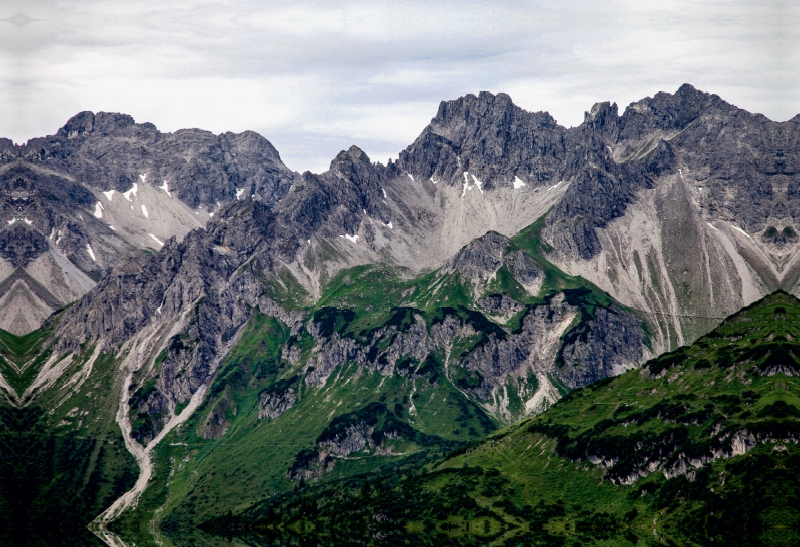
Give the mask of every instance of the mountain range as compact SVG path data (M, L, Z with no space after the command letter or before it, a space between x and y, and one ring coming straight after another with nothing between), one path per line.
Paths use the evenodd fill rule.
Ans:
M291 172L269 141L252 132L216 135L195 129L165 134L126 115L83 112L54 134L19 145L0 139L0 187L4 193L0 245L0 339L5 451L0 506L8 507L7 542L55 545L64 535L92 544L85 524L111 545L159 535L159 522L201 523L295 488L370 472L395 462L450 452L548 408L566 394L632 369L706 335L730 314L776 290L797 294L800 274L798 243L800 116L780 123L738 108L686 84L673 94L661 93L632 104L620 115L616 104L596 103L576 128L561 127L547 112L526 113L503 94L480 93L441 103L434 119L396 161L374 163L355 145L339 153L324 174ZM66 515L56 523L42 520L55 511Z

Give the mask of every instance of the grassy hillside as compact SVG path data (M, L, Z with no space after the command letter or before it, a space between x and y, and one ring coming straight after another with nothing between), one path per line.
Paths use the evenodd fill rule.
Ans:
M63 376L31 402L24 394L41 373L51 355L50 336L59 316L45 328L20 338L0 331L0 365L3 377L11 389L27 403L21 407L9 393L0 399L0 539L0 545L28 546L89 545L100 547L102 543L86 528L90 521L133 485L139 472L136 463L125 447L115 417L120 388L115 382L116 359L111 354L101 354L92 363L93 375L82 375L95 349L86 347L80 355L58 359L66 366Z
M600 290L579 278L565 276L535 252L539 244L523 233L505 252L526 251L543 273L545 283L539 292L525 289L506 265L489 278L466 278L446 268L417 277L384 265L361 266L344 271L331 280L319 301L310 304L288 270L265 282L265 290L285 309L303 313L304 321L293 326L254 311L243 333L218 370L203 402L185 424L171 432L152 452L153 477L138 503L110 526L125 540L142 546L155 538L169 546L171 537L160 535L159 528L185 531L227 512L242 512L260 500L378 473L393 476L440 459L497 431L500 427L532 411L525 404L545 381L558 396L570 392L555 375L509 375L496 390L502 400L481 398L480 391L491 378L460 365L460 358L495 341L521 335L526 316L541 317L540 332L562 322L546 365L569 369L558 347L594 336L591 325L600 310L623 309ZM84 527L134 483L139 470L126 450L117 423L124 355L98 351L88 343L74 354L50 355L52 325L22 338L0 333L2 375L19 396L46 375L52 382L42 382L23 411L7 403L0 418L6 432L4 447L9 454L21 446L29 447L4 463L0 509L13 520L14 510L27 507L32 521L17 519L6 528L25 540L47 533L49 543L70 536L75 545L97 543ZM142 442L153 437L172 411L167 404L148 411L147 402L159 388L158 374L168 355L189 353L196 341L187 332L173 337L163 352L133 376L130 392L132 434ZM508 311L493 311L479 301L488 297L509 301ZM22 496L5 494L19 491L23 480L33 486ZM444 324L452 325L447 343L441 341ZM48 513L64 516L46 521ZM533 337L525 343L539 347Z
M692 346L661 356L642 368L570 393L541 416L521 422L439 459L432 455L425 460L271 497L241 512L208 521L205 529L237 535L250 544L320 538L333 546L349 535L365 544L470 545L797 545L800 540L800 490L796 478L800 468L800 384L800 301L786 293L775 293L739 312Z
M409 279L404 272L380 264L346 269L328 283L326 291L315 304L302 308L297 299L280 301L286 308L302 311L308 319L304 329L292 329L277 319L257 314L252 317L242 337L225 360L203 404L183 427L170 434L153 453L154 479L137 506L112 525L117 534L133 541L152 530L151 521L185 529L231 510L239 512L266 496L288 493L309 484L321 484L439 457L489 434L503 424L469 391L482 383L481 376L453 365L462 355L486 343L491 335L502 338L518 331L524 316L547 304L556 291L563 291L565 301L579 310L566 335L567 340L584 336L597 308L614 305L609 296L577 278L568 278L551 267L548 276L560 276L564 283L550 283L539 294L530 294L502 269L480 294L456 273L435 272ZM471 334L459 337L448 350L435 349L420 359L405 351L389 373L379 370L383 362L375 358L402 337L421 327L427 334L449 317L468 327ZM342 355L323 385L305 382L313 370L310 360L329 339L363 349L370 367ZM520 311L504 320L489 315L475 302L486 293L510 295ZM285 272L270 293L279 299L296 293L290 273ZM519 414L525 411L517 386L511 383L507 388L509 411ZM265 416L265 399L287 406L273 416ZM143 380L133 398L146 399L148 386ZM145 414L135 420L134 429L151 427ZM537 379L532 376L525 380L535 392Z

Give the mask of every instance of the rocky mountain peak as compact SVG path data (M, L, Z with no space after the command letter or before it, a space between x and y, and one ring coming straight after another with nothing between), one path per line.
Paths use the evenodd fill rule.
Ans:
M355 171L362 171L369 170L372 166L371 160L365 152L356 145L352 145L348 150L343 150L338 153L331 162L329 168L329 172L338 173L346 177Z
M613 135L616 133L616 128L619 117L617 103L603 102L595 103L589 112L585 112L584 117L583 127L602 134L609 133Z
M566 129L557 125L556 121L546 112L530 113L516 106L506 94L495 95L482 91L479 96L467 95L456 100L442 102L436 115L415 142L400 154L398 164L400 168L416 176L455 185L463 182L464 173L475 176L482 184L484 191L497 187L513 187L516 178L537 185L551 180L552 174L563 159L565 151L563 137Z
M105 134L112 134L131 125L135 125L135 121L132 116L125 114L117 113L99 112L96 114L90 111L83 111L69 119L65 125L59 129L56 136L71 139L81 137L96 131ZM156 128L151 124L145 124L154 130Z
M448 265L448 270L457 272L468 278L474 278L480 275L492 274L499 268L511 242L508 238L494 231L489 231L483 236L464 246L451 260Z
M0 287L22 296L0 293L0 302L8 309L0 310L0 328L10 327L3 317L17 317L21 312L27 319L13 323L35 328L57 308L82 296L115 264L134 249L159 250L172 237L182 238L191 230L202 226L229 203L244 199L261 201L267 208L275 205L299 177L281 162L279 153L268 140L254 132L215 134L193 128L163 134L152 123L138 123L127 114L83 111L69 119L54 135L32 139L20 147L7 140L0 142L0 274ZM2 282L20 267L39 285L26 278L10 284ZM39 298L43 291L53 293L46 298Z
M465 281L472 284L477 293L482 292L480 288L488 282L496 278L499 270L503 268L521 285L532 294L536 294L541 286L544 276L542 271L527 254L520 250L515 249L510 239L494 231L488 231L485 235L472 241L461 249L448 263L443 269L443 273L456 273Z
M187 129L162 134L152 123L137 123L127 114L99 112L95 114L87 111L74 116L55 135L32 139L20 149L17 155L26 161L43 165L52 170L64 173L98 190L124 192L131 190L134 184L151 183L186 203L192 209L203 208L205 212L212 212L218 205L244 195L257 195L269 203L275 203L289 188L297 176L283 164L277 151L267 140L254 132L215 134L197 129Z

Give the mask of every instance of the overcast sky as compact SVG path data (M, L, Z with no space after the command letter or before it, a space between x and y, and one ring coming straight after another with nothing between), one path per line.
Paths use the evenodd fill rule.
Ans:
M356 143L374 159L385 162L413 141L436 112L439 101L481 91L506 92L525 110L547 110L564 126L577 126L595 101L611 100L623 107L660 90L673 92L685 81L748 110L782 121L800 113L800 1L685 1L681 0L559 1L494 0L351 2L345 0L313 2L262 0L224 2L84 0L63 1L3 0L0 6L0 135L18 141L53 133L80 110L125 112L166 132L193 126L216 132L254 130L271 140L292 170L324 171L337 151Z

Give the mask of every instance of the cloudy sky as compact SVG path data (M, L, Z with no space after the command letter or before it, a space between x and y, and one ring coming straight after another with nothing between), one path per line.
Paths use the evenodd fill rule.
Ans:
M436 111L439 101L485 90L508 93L525 110L548 110L563 126L577 125L594 102L612 100L623 106L661 90L672 92L686 81L742 107L782 122L800 112L800 3L793 1L682 0L556 1L503 0L413 1L316 1L241 0L232 2L103 0L38 1L3 0L0 13L0 134L17 142L55 132L70 117L81 110L126 112L140 122L149 121L165 132L194 126L215 132L256 130L275 144L290 169L323 171L337 151L357 143L375 160L386 161L414 140Z

